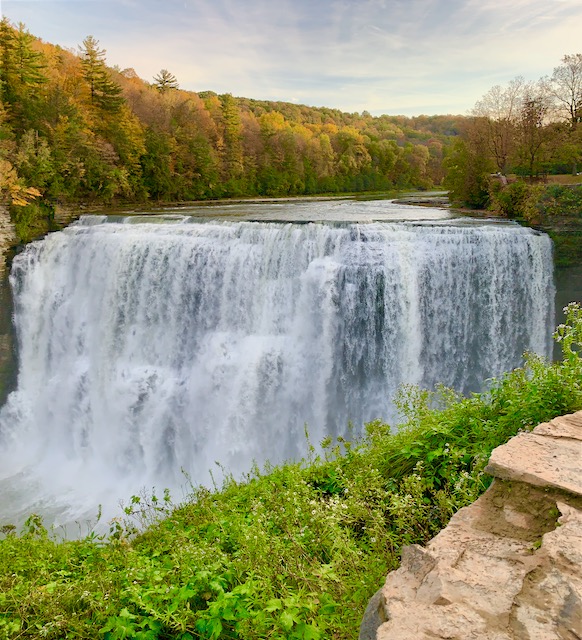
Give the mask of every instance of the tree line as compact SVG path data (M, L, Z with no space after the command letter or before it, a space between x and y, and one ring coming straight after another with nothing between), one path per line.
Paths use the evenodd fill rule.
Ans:
M16 26L4 18L0 23L0 199L9 204L20 235L34 235L51 216L56 204L98 204L184 201L215 198L298 195L423 188L444 185L450 189L452 200L477 209L499 204L500 181L491 181L491 174L524 176L532 179L546 173L576 172L582 159L581 118L582 54L567 55L550 76L533 83L517 78L506 87L494 86L475 106L469 116L378 116L303 105L180 90L177 77L164 68L148 83L131 70L107 66L106 53L93 36L87 36L76 52L34 38L22 23Z
M544 77L535 82L526 82L523 77L517 77L505 86L494 86L477 102L469 117L463 121L458 137L453 144L445 161L446 182L453 200L474 208L499 207L500 203L497 197L506 183L506 176L513 175L524 179L513 191L526 194L525 182L532 183L548 174L568 173L577 174L582 158L582 53L563 56L560 66L554 68L552 75ZM498 175L498 180L490 180L492 174Z
M150 83L140 79L133 70L108 67L105 52L93 36L87 37L76 52L35 39L21 23L17 27L4 18L0 23L0 190L17 206L34 199L34 206L52 207L55 203L169 201L230 197L295 195L428 187L442 183L444 154L456 135L463 117L443 116L411 118L352 113L300 105L181 90L173 73L163 68Z

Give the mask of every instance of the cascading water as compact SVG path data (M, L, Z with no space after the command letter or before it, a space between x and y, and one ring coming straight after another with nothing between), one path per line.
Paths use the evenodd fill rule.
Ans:
M344 434L350 420L357 428L370 419L392 417L391 399L402 382L430 386L440 382L465 392L477 389L483 380L518 365L525 349L549 356L553 303L551 243L546 236L512 225L486 224L271 224L247 222L195 222L188 218L152 223L112 222L103 217L89 217L30 246L14 260L12 275L20 361L17 387L0 413L0 520L39 510L64 520L77 518L100 503L112 505L145 487L179 487L184 470L195 483L206 483L216 460L235 475L267 460L276 462L305 453L304 427L307 423L312 442L318 442L327 434Z

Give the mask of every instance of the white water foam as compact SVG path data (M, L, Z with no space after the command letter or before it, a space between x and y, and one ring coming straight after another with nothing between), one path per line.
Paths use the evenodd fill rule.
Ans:
M58 522L81 518L103 504L112 514L118 502L145 487L179 487L185 470L195 483L208 483L215 460L236 475L249 470L253 462L277 462L305 454L304 424L315 444L328 434L345 434L350 420L358 431L366 420L394 417L391 400L402 382L430 386L440 382L465 392L477 389L483 380L519 365L525 349L550 356L553 301L551 243L548 237L514 225L396 224L275 224L244 222L198 223L179 217L154 223L109 222L105 217L86 217L77 224L33 244L14 260L12 275L20 359L17 389L0 412L0 520L9 521L38 510Z

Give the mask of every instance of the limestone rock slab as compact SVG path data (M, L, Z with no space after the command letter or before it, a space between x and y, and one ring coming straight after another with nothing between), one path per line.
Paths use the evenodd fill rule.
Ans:
M555 418L548 423L543 423L534 428L533 433L539 435L543 435L553 437L562 437L582 440L582 410L575 413Z
M582 418L582 412L577 412L566 420L547 423L536 428L533 433L520 433L506 444L493 451L488 465L485 470L494 477L527 483L534 486L562 490L577 496L582 496L582 427L578 423Z
M573 640L582 638L582 439L582 411L538 426L533 433L521 434L493 452L488 469L497 477L489 489L474 503L455 514L447 527L431 540L425 548L414 545L403 549L401 567L388 575L385 584L373 602L376 632L368 625L363 640Z

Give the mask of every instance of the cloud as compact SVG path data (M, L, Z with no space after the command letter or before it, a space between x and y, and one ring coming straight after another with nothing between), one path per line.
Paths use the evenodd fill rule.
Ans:
M520 73L532 80L551 72L564 54L579 50L582 7L579 0L376 0L120 0L84 1L68 0L1 0L10 19L24 21L34 34L63 46L76 47L88 33L94 35L107 51L109 63L133 68L148 81L163 67L175 73L182 87L193 90L211 89L217 92L266 99L291 100L355 111L418 113L433 110L465 113L493 84L502 84Z

